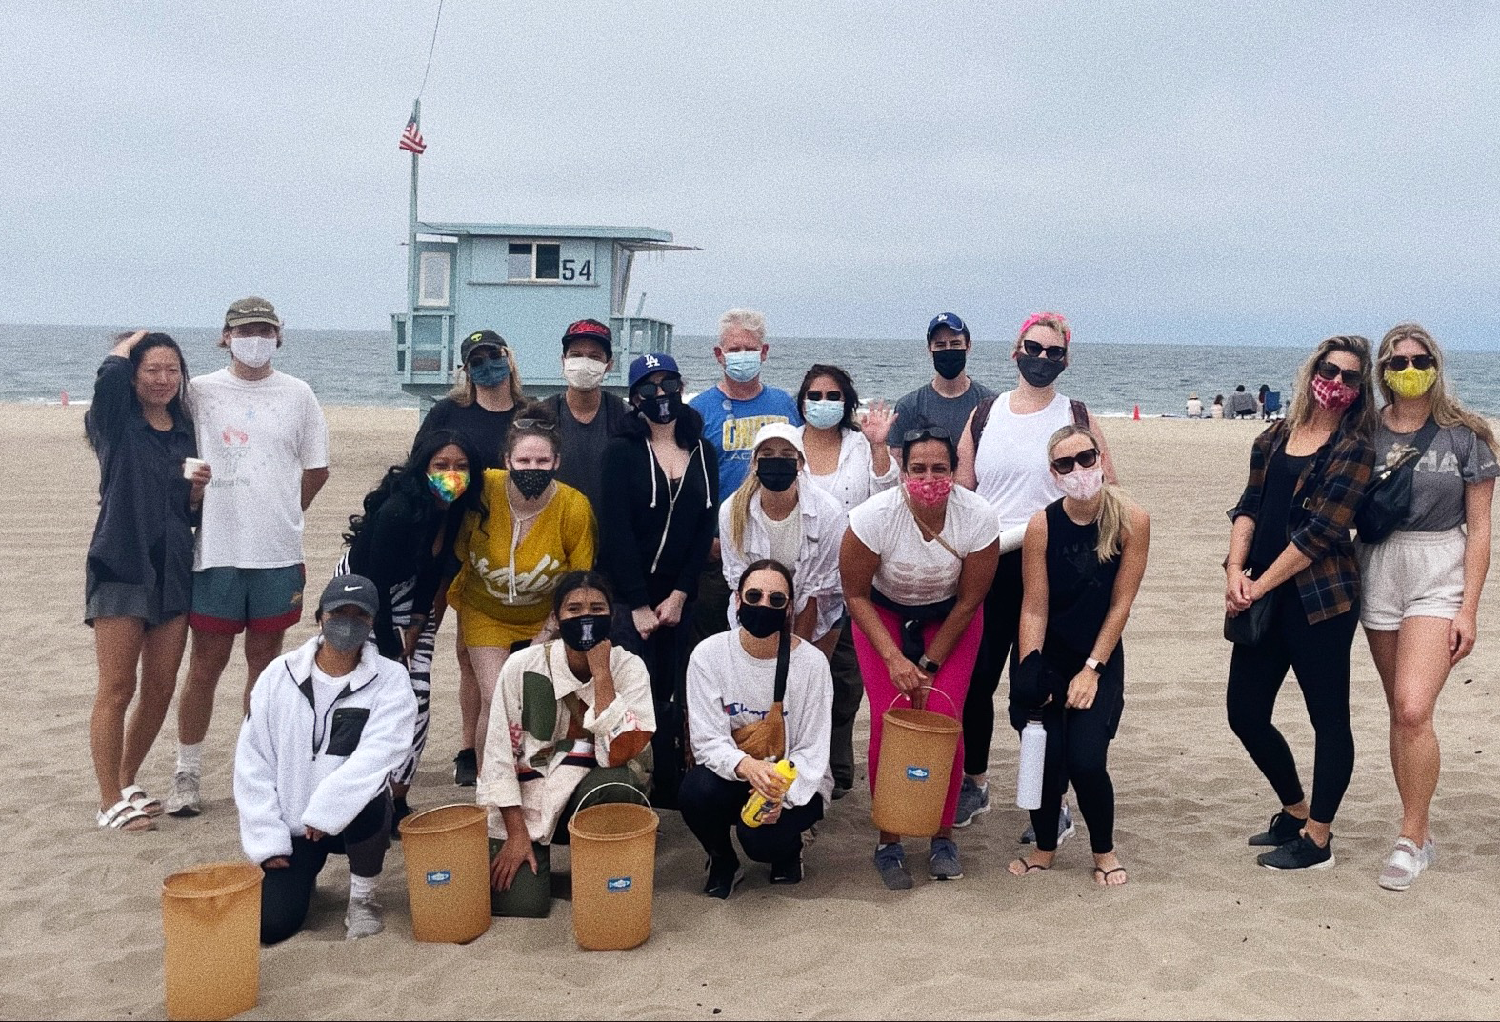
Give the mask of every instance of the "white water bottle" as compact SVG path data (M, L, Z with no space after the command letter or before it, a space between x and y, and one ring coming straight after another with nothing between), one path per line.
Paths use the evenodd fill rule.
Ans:
M1016 804L1021 809L1035 810L1041 807L1047 735L1045 728L1039 719L1030 719L1021 734L1021 746L1018 765Z

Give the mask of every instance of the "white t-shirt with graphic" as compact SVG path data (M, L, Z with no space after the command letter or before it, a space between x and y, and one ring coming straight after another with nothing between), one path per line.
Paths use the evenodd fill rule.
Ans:
M873 579L873 587L891 600L905 606L920 606L942 602L956 595L963 562L935 539L926 541L905 501L904 489L900 487L878 493L849 514L849 527L857 538L881 560ZM1000 530L997 512L989 502L972 491L955 485L951 492L941 536L961 557L983 549L998 538Z
M189 391L200 456L210 464L213 478L205 494L195 553L195 571L213 567L276 568L303 562L302 535L301 482L303 471L328 466L328 439L325 419L313 391L304 381L275 370L264 380L248 381L234 376L227 368L191 380Z

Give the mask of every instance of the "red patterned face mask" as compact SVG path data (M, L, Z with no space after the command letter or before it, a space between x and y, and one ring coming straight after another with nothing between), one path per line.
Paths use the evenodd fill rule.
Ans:
M919 506L927 508L937 507L946 501L951 491L952 485L952 477L929 477L925 478L910 478L906 480L905 487L913 503Z
M1329 380L1316 376L1312 380L1313 396L1319 405L1328 410L1341 412L1350 407L1359 396L1359 391L1344 384L1338 379Z

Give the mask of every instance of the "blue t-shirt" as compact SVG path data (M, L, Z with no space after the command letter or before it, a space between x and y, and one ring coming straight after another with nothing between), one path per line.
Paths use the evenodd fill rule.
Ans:
M788 422L794 425L802 425L802 420L792 396L783 390L767 386L755 398L743 401L731 399L716 385L693 398L690 404L704 419L704 438L716 448L719 456L719 491L721 500L727 500L748 474L754 439L760 428L767 424Z

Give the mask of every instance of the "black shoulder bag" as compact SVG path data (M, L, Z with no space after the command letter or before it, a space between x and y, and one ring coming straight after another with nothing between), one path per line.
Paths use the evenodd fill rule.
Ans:
M1439 429L1437 422L1431 416L1409 445L1401 449L1397 457L1391 458L1373 474L1354 519L1360 542L1371 545L1381 543L1397 530L1410 512L1413 475L1416 465L1431 444Z

